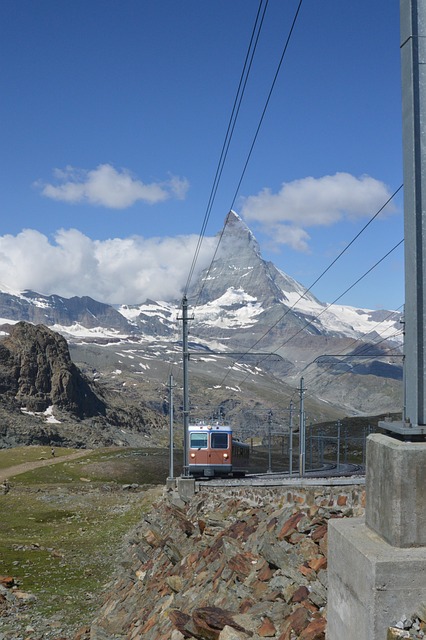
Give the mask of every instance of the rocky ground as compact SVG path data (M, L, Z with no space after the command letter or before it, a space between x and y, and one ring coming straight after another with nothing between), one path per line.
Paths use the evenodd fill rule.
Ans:
M358 515L363 511L363 489L347 487L340 491L323 489L295 492L284 489L231 489L198 493L189 504L185 504L173 493L158 503L135 531L130 541L126 559L119 578L106 594L104 605L85 637L95 640L115 640L122 637L131 640L179 640L193 637L202 640L241 638L263 638L315 640L324 637L326 625L327 587L327 525L330 518Z
M237 487L201 489L189 502L184 502L176 491L164 492L123 543L117 562L115 577L104 589L102 599L93 603L93 622L77 630L60 619L47 622L34 613L31 594L21 593L12 576L0 578L0 640L181 640L192 637L198 640L234 640L270 638L276 640L324 640L327 621L327 533L329 519L356 516L363 514L365 497L364 486L355 484L341 487ZM421 613L390 622L389 638L424 638L425 616ZM21 622L13 628L13 620Z

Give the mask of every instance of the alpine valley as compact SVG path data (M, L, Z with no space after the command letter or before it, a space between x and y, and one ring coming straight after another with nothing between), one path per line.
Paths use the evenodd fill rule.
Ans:
M256 239L240 217L232 211L227 216L217 252L209 270L202 272L188 292L189 344L189 388L191 420L225 418L248 435L261 434L271 414L275 432L284 432L288 427L290 401L297 408L301 378L306 389L304 396L307 421L336 420L345 416L370 415L400 412L402 405L402 365L401 318L398 312L361 309L320 302L306 288L262 258ZM0 292L0 388L1 446L50 442L81 446L112 445L141 446L168 441L169 382L173 380L176 429L182 424L182 300L160 301L147 300L139 304L110 306L86 297L63 298L57 295L42 295L33 291L11 292L4 289Z

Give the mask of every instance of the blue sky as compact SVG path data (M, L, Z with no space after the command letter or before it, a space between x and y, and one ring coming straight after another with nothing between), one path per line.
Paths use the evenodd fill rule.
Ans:
M0 287L72 295L87 295L111 303L139 303L148 297L156 299L178 298L187 278L204 217L258 7L258 0L60 0L1 0L0 11L1 100L0 105L0 211ZM263 257L308 287L402 183L400 69L398 0L320 0L304 0L240 188L236 192L299 0L269 0L254 60L197 266L208 266L215 244L214 238L231 206L242 216L259 241ZM322 302L334 300L403 238L403 232L402 191L312 291ZM403 302L403 248L399 248L339 302L367 308L398 308Z

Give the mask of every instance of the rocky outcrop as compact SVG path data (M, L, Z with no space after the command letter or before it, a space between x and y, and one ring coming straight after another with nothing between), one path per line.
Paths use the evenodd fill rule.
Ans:
M79 418L91 417L105 414L105 404L93 391L87 381L76 366L71 361L67 343L65 339L45 326L20 322L9 328L9 333L0 344L0 392L29 411L42 412L52 405Z
M132 403L113 388L90 379L72 362L66 340L61 335L44 326L20 322L14 325L3 325L4 336L0 341L0 448L35 444L90 448L101 446L148 446L147 436L151 431L161 429L163 416L146 406L139 395Z
M121 638L129 640L181 640L188 637L203 640L236 640L246 638L273 638L277 640L320 640L324 638L326 622L327 586L327 526L330 518L358 515L363 511L363 490L359 487L310 490L303 496L302 492L292 493L281 487L275 491L238 489L221 491L220 495L201 490L186 506L173 493L156 505L132 535L119 579L108 590L103 608L90 629L90 640L111 640Z

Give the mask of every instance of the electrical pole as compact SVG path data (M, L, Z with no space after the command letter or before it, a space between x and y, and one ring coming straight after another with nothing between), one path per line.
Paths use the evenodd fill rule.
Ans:
M268 469L267 473L272 473L272 468L271 449L271 426L272 414L272 410L269 410L268 415Z
M174 415L173 392L174 386L173 379L173 375L170 375L169 386L169 477L170 479L174 478L174 442L173 425Z
M341 422L339 419L337 422L337 447L336 451L337 463L337 471L340 471L340 449L341 429Z
M189 395L188 376L189 362L188 339L188 309L187 298L185 295L182 300L182 343L183 365L183 469L182 476L189 476L188 455L188 445L189 417Z
M300 381L300 400L299 441L299 474L301 477L305 475L305 424L304 401L304 378L302 377Z
M293 470L293 402L294 401L290 400L289 415L289 475L292 476Z

